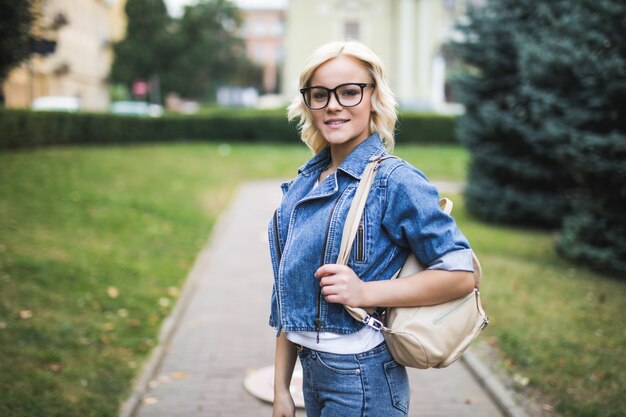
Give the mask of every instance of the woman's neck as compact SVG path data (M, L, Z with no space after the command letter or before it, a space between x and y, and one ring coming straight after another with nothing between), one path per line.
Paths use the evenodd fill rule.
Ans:
M345 143L333 145L331 143L330 148L331 162L328 169L333 172L338 168L343 161L358 145L366 140L365 138L356 144L352 141Z

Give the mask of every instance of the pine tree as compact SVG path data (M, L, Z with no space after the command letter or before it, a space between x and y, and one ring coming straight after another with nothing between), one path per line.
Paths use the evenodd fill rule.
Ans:
M564 213L569 210L568 200L563 197L573 185L573 181L555 163L553 155L543 152L532 145L532 138L541 132L529 117L530 104L521 91L518 49L518 34L531 32L543 23L537 16L537 2L533 0L492 0L483 7L470 11L467 22L459 26L465 40L453 44L452 48L465 64L467 71L454 84L460 102L465 105L466 111L459 121L459 138L469 148L472 158L466 192L467 208L476 216L487 220L525 225L558 226Z
M566 217L557 239L557 249L564 255L593 267L622 274L626 273L626 217L623 212L626 205L626 3L621 0L581 0L563 5L545 0L538 10L550 24L521 36L518 45L522 92L530 106L529 118L542 134L533 137L538 139L531 142L537 152L543 150L558 162L559 168L576 182L577 194L572 213Z

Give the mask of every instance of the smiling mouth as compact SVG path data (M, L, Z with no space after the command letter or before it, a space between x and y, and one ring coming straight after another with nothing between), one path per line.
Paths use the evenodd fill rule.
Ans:
M324 122L326 125L333 126L339 126L343 124L348 122L350 120L344 119L340 120L332 120Z

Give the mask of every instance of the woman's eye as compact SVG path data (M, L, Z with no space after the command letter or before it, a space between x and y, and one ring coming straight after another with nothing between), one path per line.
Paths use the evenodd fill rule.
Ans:
M344 90L339 94L344 97L353 97L359 95L359 91L358 89L350 88L345 90Z

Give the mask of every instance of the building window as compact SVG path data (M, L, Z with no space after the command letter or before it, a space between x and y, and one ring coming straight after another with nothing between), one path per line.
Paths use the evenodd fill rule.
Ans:
M273 35L278 37L283 35L283 25L281 21L277 20L272 23L272 33Z
M265 35L266 31L266 25L264 21L254 21L253 31L254 29L254 35L259 37Z
M263 46L259 45L254 47L254 58L255 62L259 63L263 63L265 60L265 49Z
M346 39L348 39L359 40L360 38L359 22L346 22L344 26L344 35Z

